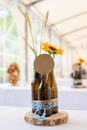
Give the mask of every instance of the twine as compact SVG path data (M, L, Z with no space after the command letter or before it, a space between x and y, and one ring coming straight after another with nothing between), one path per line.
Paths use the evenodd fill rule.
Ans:
M42 115L40 117L37 122L37 124L41 124L46 116L46 108L50 108L49 109L53 107L53 106L52 102L48 103L49 104L45 104L34 102L32 102L32 107L36 109L36 110L30 118L29 120L31 120L35 117L37 113L40 109L44 109L44 111Z

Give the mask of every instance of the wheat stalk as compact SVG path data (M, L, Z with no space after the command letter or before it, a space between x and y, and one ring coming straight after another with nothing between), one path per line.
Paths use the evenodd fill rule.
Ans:
M46 15L44 26L44 32L46 29L47 23L49 14L49 10L48 12L47 10Z
M32 28L30 19L29 15L28 15L25 13L18 7L18 8L25 18L27 22L29 27L32 40L33 46L33 48L29 45L25 37L23 36L22 36L25 42L34 53L36 58L37 54L37 50L36 52L34 42L32 31ZM47 24L49 13L49 11L46 12L45 20L43 20L43 26L42 24L41 34L40 47L40 55L41 53L41 48L44 36Z
M29 44L24 36L22 36L23 39L27 45L33 52L36 58L36 52Z
M28 15L25 13L18 7L18 8L25 18L27 22L29 27L32 40L33 45L33 49L35 53L35 57L36 57L36 53L35 49L33 36L32 31L32 27L29 15ZM26 38L25 41L27 41ZM30 45L29 44L29 46L30 46Z
M30 17L26 14L25 16L27 20L29 27L32 40L33 46L34 50L35 49L34 42L34 40L32 32L32 27L30 19Z
M41 52L41 48L44 36L47 25L48 18L49 14L49 11L46 12L45 20L43 20L43 24L41 32L41 36L40 45L40 54Z

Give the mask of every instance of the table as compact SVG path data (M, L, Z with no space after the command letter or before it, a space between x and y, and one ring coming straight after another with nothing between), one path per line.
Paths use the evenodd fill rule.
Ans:
M23 107L10 107L0 106L0 130L49 130L47 129L52 130L52 129L57 130L86 130L87 128L87 111L83 111L69 110L65 110L69 115L69 121L65 124L60 125L56 126L37 126L29 124L24 121L24 116L27 111L30 111L30 108L26 107L27 108Z
M3 105L12 106L25 106L23 107L27 106L25 107L29 106L27 107L31 106L31 92L30 88L28 84L21 84L17 86L12 86L8 83L3 83L5 84L0 84L0 106L5 106Z
M58 99L59 109L65 109L80 110L87 110L87 105L86 101L87 97L87 88L81 89L71 88L71 86L67 84L58 84ZM6 83L7 84L0 84L0 106L5 106L3 105L12 106L18 106L27 107L31 107L31 90L29 85L27 83L26 85L20 84L19 86L13 87ZM85 82L87 83L86 80Z
M87 97L87 87L85 88L77 89L79 88L72 88L71 86L67 86L61 85L63 86L58 86L58 91L59 89L58 93L59 101L59 107L60 109L64 109L79 110L87 110L87 105L86 101Z

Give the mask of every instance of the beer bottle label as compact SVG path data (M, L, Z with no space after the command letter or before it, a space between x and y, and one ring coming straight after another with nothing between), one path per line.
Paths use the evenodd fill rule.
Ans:
M54 114L58 113L58 98L55 98L53 99L52 100L53 103L52 114Z
M58 98L54 98L53 100L52 98L53 106L53 107L58 106Z
M44 108L46 105L50 105L48 106L52 108L53 106L53 101L51 100L41 100L43 101L39 100L33 100L32 103L32 108L36 108L37 109L41 104ZM55 103L56 103L56 102L55 101Z
M74 84L78 84L76 85L81 84L82 84L82 80L78 79L76 80L74 80Z

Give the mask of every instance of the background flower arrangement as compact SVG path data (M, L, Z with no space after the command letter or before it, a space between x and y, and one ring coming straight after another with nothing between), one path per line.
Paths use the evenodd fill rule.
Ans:
M15 62L14 62L10 64L7 70L8 76L8 82L15 86L16 86L20 77L20 70L19 65Z
M83 63L83 64L87 65L87 61L86 61L82 58L80 58L78 59L81 64Z

